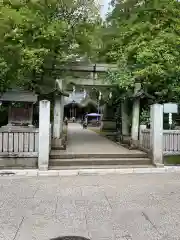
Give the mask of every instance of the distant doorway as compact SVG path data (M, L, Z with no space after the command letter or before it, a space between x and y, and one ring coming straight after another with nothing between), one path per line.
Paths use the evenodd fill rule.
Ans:
M93 103L88 103L87 106L83 106L77 103L72 103L74 102L70 103L66 105L65 104L64 112L64 116L68 118L69 119L75 118L76 119L81 119L88 113L97 112L97 107L92 104Z

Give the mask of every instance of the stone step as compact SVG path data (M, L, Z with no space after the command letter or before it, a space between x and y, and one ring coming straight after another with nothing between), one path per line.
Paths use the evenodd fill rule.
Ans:
M127 158L125 159L132 158L146 158L148 157L147 153L128 153L94 153L82 153L78 154L74 153L75 154L56 150L52 150L50 154L50 159L81 159L98 158L113 158L111 159L118 158Z
M64 145L56 146L55 145L51 146L51 149L54 150L65 150L66 149Z
M92 169L123 169L140 168L154 168L156 167L150 164L145 164L143 165L93 165L89 166L85 165L77 166L51 166L50 164L49 169L50 170L75 170Z
M151 164L151 160L147 158L89 158L85 159L79 158L75 158L77 159L50 159L49 165L52 166L68 166L66 167L73 166L98 166L106 165L104 166L121 165L126 165L124 166L133 165L149 165Z

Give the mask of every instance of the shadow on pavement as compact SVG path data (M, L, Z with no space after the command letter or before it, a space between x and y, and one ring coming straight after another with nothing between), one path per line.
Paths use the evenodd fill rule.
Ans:
M91 240L89 239L84 237L78 236L62 236L64 237L59 237L51 239L49 240Z

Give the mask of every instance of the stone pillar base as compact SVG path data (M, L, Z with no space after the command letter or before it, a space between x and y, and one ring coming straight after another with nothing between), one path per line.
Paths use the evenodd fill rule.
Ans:
M103 119L101 123L101 130L107 132L112 132L116 131L116 121L113 119Z
M132 150L137 149L139 145L139 141L138 140L134 140L132 139L131 138L130 143L129 149Z
M52 147L53 149L57 149L61 147L62 143L62 139L60 138L52 138Z
M48 170L48 166L39 166L39 171L47 171Z
M165 164L157 163L154 165L158 168L163 168L165 166L163 165Z

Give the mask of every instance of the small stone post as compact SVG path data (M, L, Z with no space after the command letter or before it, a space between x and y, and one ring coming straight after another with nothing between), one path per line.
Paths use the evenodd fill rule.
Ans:
M132 144L135 144L136 145L138 140L139 128L140 106L140 100L141 99L138 98L134 99L133 108L132 121L131 136L132 140ZM134 94L135 94L141 89L141 85L140 83L136 83L135 85Z
M54 116L53 131L53 138L60 138L61 132L60 125L61 127L61 98L60 96L56 96L54 103Z
M164 166L163 165L163 105L159 104L155 104L151 106L151 135L152 151L152 155L153 163L158 167Z
M142 135L143 137L142 132L142 131L146 129L146 125L140 125L140 126L139 130L140 128L139 133L139 142L140 146L142 146L143 140Z
M125 100L121 102L121 108L122 124L122 132L123 136L128 136L129 134L129 117L127 112L128 108L127 104L127 100Z
M50 106L50 102L47 100L42 100L41 102L40 100L39 121L39 151L38 162L38 166L39 170L43 170L44 171L48 170L49 159L50 145Z
M63 127L64 115L64 97L65 96L61 95L61 102L60 115L61 116L60 121L60 133L61 135L63 131Z
M61 139L61 135L63 130L63 125L64 109L64 96L58 96L55 98L54 109L54 116L53 133L53 138Z

